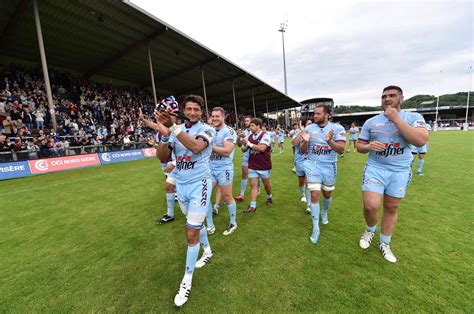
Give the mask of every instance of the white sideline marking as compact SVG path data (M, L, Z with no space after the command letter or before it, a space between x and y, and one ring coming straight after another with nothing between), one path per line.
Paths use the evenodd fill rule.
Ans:
M156 167L157 166L144 166L146 167L132 168L120 171L116 171L114 172L95 175L90 176L73 180L66 180L37 187L30 188L18 190L6 193L2 193L2 195L10 195L18 193L29 192L29 191L41 189L69 183L72 183L80 181L85 181L91 179L95 179L101 177L105 177L110 176L116 174L127 172ZM161 172L161 167L160 170Z

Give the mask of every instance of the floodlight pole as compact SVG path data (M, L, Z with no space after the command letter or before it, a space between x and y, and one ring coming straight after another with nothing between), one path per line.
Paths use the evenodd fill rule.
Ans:
M236 130L238 127L238 115L236 103L235 89L235 85L234 80L232 80L232 84L233 100L234 104L235 116L236 121L235 126Z
M151 80L153 95L154 101L154 105L158 104L156 93L155 83L154 76L152 61L151 52L150 48L149 43L147 44L148 58L150 70Z
M467 97L466 108L465 125L464 130L467 131L469 130L468 121L468 115L470 99L470 91L472 83L472 66L470 66L469 69L469 83Z
M39 47L41 60L43 75L44 75L45 85L48 103L48 107L50 114L53 126L56 131L57 127L55 112L55 107L53 103L52 94L47 64L43 39L38 7L37 0L33 0L33 4L35 21L37 33Z
M206 87L205 83L204 70L203 66L201 66L201 74L203 89L203 93L205 105L206 114L205 115L207 120L208 116L208 109L207 96Z
M253 88L251 92L252 93L252 97L253 111L253 115L255 119L256 117L256 115L255 102Z
M285 31L286 33L287 25L287 21L280 23L280 27L278 31L281 32L282 36L283 57L284 76L284 79L285 95L289 94L287 92L287 82L286 65L285 52L284 35Z

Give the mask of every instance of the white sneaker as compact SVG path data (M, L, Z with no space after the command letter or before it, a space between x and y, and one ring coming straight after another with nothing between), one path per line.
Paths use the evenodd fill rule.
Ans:
M308 206L306 209L306 213L309 214L311 214L311 208Z
M229 235L234 232L237 228L237 225L230 224L227 229L223 232L223 235L227 236L228 235Z
M323 225L327 225L328 223L328 215L326 214L321 213L321 222Z
M397 259L393 253L391 249L389 244L383 243L379 243L379 249L384 259L392 263L396 263Z
M366 230L363 234L359 242L359 244L362 249L366 249L370 247L373 237L374 239L375 233L376 232L370 232Z
M348 149L347 152L348 154L350 151L350 149Z
M219 208L217 207L213 207L213 211L212 209L213 215L218 215L219 213Z
M213 255L213 252L207 253L204 251L201 257L196 263L195 267L198 268L202 268L204 266L209 262Z
M185 304L188 300L190 293L191 289L191 285L186 285L183 281L180 285L180 286L179 290L174 299L174 302L177 307L180 307Z
M214 234L216 230L215 226L211 228L206 228L208 235L212 235Z
M306 203L307 201L306 197L304 196L302 196L300 200L302 200L300 201Z
M293 167L292 172L296 173L296 171L295 167Z

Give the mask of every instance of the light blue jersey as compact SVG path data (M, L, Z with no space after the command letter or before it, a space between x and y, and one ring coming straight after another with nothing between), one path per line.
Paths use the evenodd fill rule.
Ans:
M330 122L322 128L317 124L312 124L306 127L304 131L306 134L310 134L310 138L308 146L308 160L318 162L333 163L337 162L337 154L326 141L326 134L331 130L335 131L332 138L335 142L346 142L346 134L344 129L341 125Z
M243 154L242 162L242 166L247 167L248 167L248 164L249 152L247 149ZM245 129L243 132L246 138L248 138L252 132L251 133L250 129Z
M276 132L275 131L271 131L269 132L270 138L270 145L274 145L273 144L275 141L276 136Z
M186 132L189 136L202 139L208 143L208 147L199 153L195 154L184 146L174 134L171 135L169 142L176 157L175 179L178 185L192 183L204 179L210 178L209 160L212 150L211 142L213 137L215 136L215 130L210 126L201 122L198 122L189 127L184 124L180 125L182 132Z
M413 158L411 153L410 144L401 134L394 124L386 117L384 112L366 121L363 127L358 141L367 142L377 141L385 145L384 151L370 151L367 163L367 166L373 166L395 172L402 171L407 171L411 169L411 163ZM420 114L404 111L400 111L399 116L411 126L417 128L423 128L429 130L429 126L425 122L424 118Z
M279 143L283 143L284 142L285 132L286 131L282 130L278 132L278 141Z
M211 147L224 147L224 142L230 142L235 145L237 139L236 132L230 127L224 124L218 131L216 128L216 134L213 138L211 142ZM212 170L233 170L234 148L229 156L223 156L213 152L210 157L210 166Z
M295 151L294 156L294 160L295 164L305 162L303 161L307 159L307 153L302 153L300 149L301 145L301 141L298 145L294 145ZM301 131L299 132L294 132L292 139L292 140L297 137L300 133Z
M350 141L356 141L357 139L357 133L359 132L359 128L357 127L351 127L349 130L350 137Z
M301 150L301 141L298 145L293 145L294 149L294 162L296 175L300 177L305 177L304 162L307 158L307 153L302 153ZM292 140L298 136L302 131L295 131L292 136Z

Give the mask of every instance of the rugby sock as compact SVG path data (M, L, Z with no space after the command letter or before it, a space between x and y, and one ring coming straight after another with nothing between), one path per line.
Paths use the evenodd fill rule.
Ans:
M366 225L366 230L369 232L376 232L377 226L378 225L371 226L373 227Z
M188 246L186 258L186 267L185 274L182 281L183 282L187 285L191 285L193 273L198 256L200 247L198 244L190 245L188 243Z
M322 214L327 214L332 200L332 197L328 198L323 197L323 203Z
M380 242L385 244L389 245L391 240L391 236L384 235L383 233L380 233Z
M315 203L311 202L311 212L313 224L313 233L316 231L320 232L319 231L319 221L320 207L319 203Z
M206 216L207 226L208 228L212 228L214 227L212 211L211 205L209 204Z
M166 193L167 207L167 215L170 217L174 217L174 211L175 197L175 193L173 192L171 193Z
M237 225L236 220L236 204L235 202L229 205L228 206L229 213L230 219L230 224Z
M309 208L311 204L311 194L308 188L306 188L305 193L306 191L307 205Z
M300 193L301 197L305 196L305 186L300 186Z
M418 172L422 172L423 165L424 163L424 159L419 159L418 162Z
M211 252L211 248L209 243L207 231L205 227L202 227L200 231L200 242L203 247L205 253L209 253Z
M250 203L250 207L255 208L256 208L257 204L257 202L255 201L251 201Z
M246 189L247 185L247 179L242 179L241 182L241 188L240 195L244 196L245 194Z

